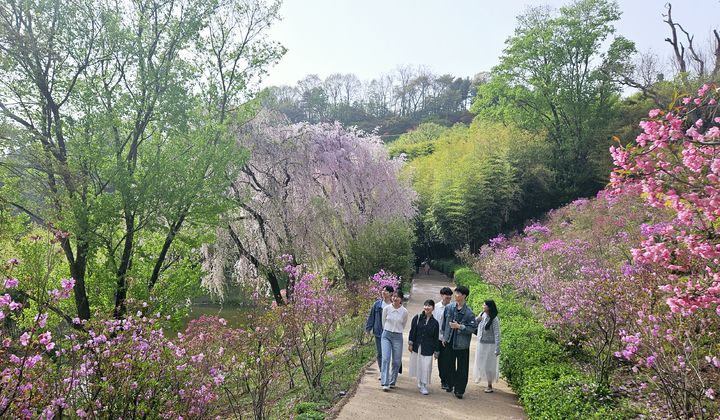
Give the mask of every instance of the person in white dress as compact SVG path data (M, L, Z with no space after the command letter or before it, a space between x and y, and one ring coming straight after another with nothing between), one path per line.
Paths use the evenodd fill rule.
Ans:
M485 300L483 308L483 312L475 319L478 326L477 332L478 340L473 374L476 383L487 382L487 387L484 392L488 393L493 392L493 383L497 383L499 379L500 332L500 325L496 303L492 300Z
M437 358L439 349L439 324L433 315L433 311L435 304L433 300L429 299L424 302L423 311L412 319L408 341L409 361L409 373L410 377L417 378L417 387L424 396L429 394L427 387L431 381L433 355Z

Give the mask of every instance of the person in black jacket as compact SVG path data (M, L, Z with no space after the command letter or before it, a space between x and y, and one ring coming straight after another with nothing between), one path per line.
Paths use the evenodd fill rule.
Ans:
M432 360L434 355L436 359L439 351L439 323L433 316L433 311L435 304L433 300L429 299L424 302L423 311L412 319L408 342L408 350L410 353L410 359L409 372L410 376L418 378L418 388L423 395L428 395L427 385L430 384L432 372Z

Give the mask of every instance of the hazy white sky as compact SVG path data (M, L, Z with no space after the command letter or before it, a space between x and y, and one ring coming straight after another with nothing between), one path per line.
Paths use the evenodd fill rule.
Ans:
M515 17L529 5L549 4L558 7L571 2L562 0L284 0L281 10L282 20L271 29L271 37L287 47L288 51L279 64L271 69L263 85L293 84L308 74L316 74L323 78L332 73L355 73L361 80L368 80L393 70L399 65L425 65L438 75L447 73L457 76L472 76L481 71L488 71L497 63L504 47L504 42L515 28ZM636 42L639 51L650 49L664 57L671 54L670 45L663 40L670 34L661 14L665 12L664 5L667 0L619 0L623 16L617 27L619 33ZM673 19L696 34L696 42L709 43L712 28L720 28L720 0L674 0L673 5Z

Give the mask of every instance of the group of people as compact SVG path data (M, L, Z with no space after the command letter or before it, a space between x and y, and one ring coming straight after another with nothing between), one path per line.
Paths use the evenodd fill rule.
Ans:
M454 291L447 287L440 289L440 300L437 304L431 299L425 300L422 312L412 317L407 346L410 356L409 375L417 380L418 390L424 395L429 394L428 386L431 382L433 358L437 360L442 389L462 399L467 387L469 372L470 345L473 333L477 335L477 344L473 374L476 383L487 382L485 393L493 392L493 385L499 378L500 330L497 307L493 300L485 300L482 314L476 316L466 303L470 290L464 286L457 286ZM402 302L404 296L401 290L396 290L391 286L384 286L381 292L381 296L372 307L366 323L366 331L375 336L378 365L380 369L380 386L386 392L396 387L398 375L402 370L403 334L409 315ZM454 294L455 300L451 302Z

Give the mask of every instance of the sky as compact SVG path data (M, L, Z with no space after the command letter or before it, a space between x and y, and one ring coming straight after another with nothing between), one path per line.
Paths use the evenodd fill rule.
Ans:
M270 38L284 45L289 50L261 85L293 85L308 74L316 74L322 78L334 73L355 73L363 82L389 72L402 65L425 66L435 73L466 77L489 70L498 63L506 40L514 31L517 16L529 5L547 4L557 8L571 2L560 0L405 0L285 0L280 11L282 19L270 29ZM663 21L666 0L618 0L623 16L616 25L618 33L635 42L639 51L651 50L669 61L672 47L664 40L669 34L669 27ZM712 28L720 29L720 0L674 0L672 17L697 36L695 41L708 46Z

